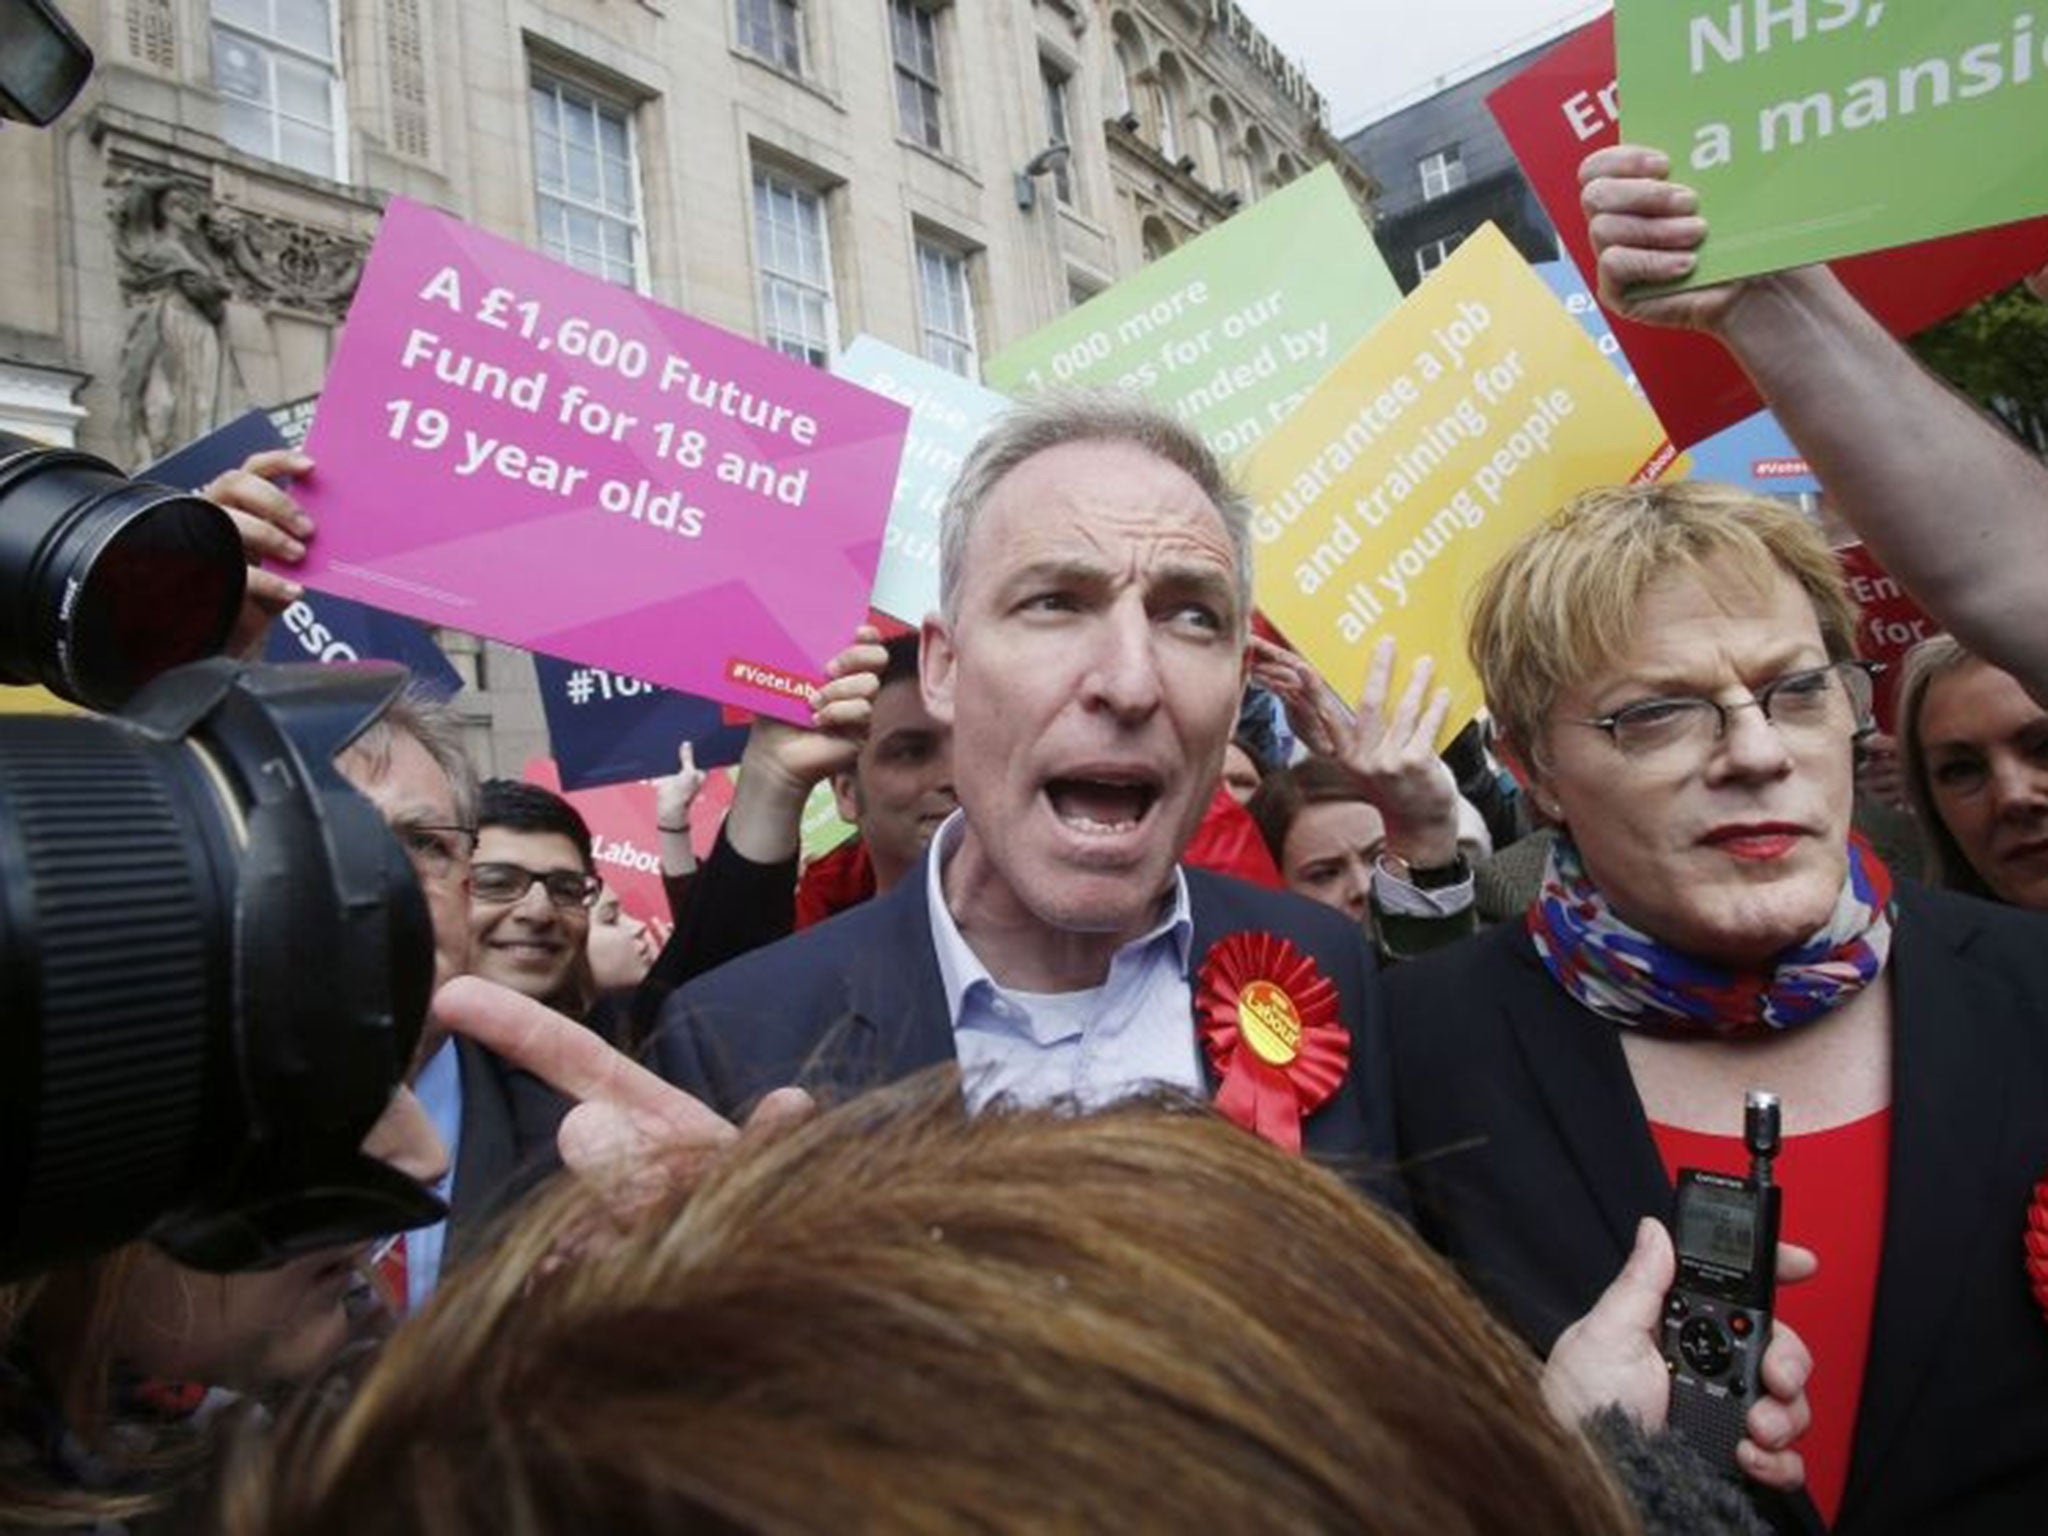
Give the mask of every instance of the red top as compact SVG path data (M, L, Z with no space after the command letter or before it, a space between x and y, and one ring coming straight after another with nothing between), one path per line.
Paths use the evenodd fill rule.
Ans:
M1245 880L1272 889L1286 889L1284 881L1256 823L1219 782L1201 821L1181 858L1185 864Z
M794 930L798 932L867 900L877 894L874 870L863 839L856 836L812 860L802 871L795 895Z
M1772 1174L1782 1191L1781 1238L1813 1250L1821 1261L1813 1279L1779 1288L1775 1312L1805 1340L1816 1365L1807 1389L1814 1422L1797 1446L1804 1458L1809 1493L1827 1524L1835 1523L1848 1473L1856 1414L1870 1341L1886 1203L1890 1118L1889 1109L1825 1131L1785 1137ZM1668 1174L1686 1166L1744 1176L1750 1161L1740 1137L1703 1134L1654 1123L1650 1126Z

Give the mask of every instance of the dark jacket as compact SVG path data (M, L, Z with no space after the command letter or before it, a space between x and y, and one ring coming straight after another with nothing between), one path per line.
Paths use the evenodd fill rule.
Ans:
M462 1090L461 1136L456 1161L444 1266L462 1257L494 1218L560 1167L555 1134L570 1102L531 1074L512 1067L480 1045L460 1036L455 1039Z
M929 919L925 879L919 874L905 879L888 894L722 968L677 993L665 1006L653 1050L657 1071L727 1115L739 1115L773 1087L796 1083L837 1099L955 1059L953 1035ZM1305 1151L1342 1164L1376 1194L1398 1196L1383 1179L1392 1147L1384 1023L1371 954L1358 929L1343 914L1292 895L1188 868L1193 934L1191 959L1197 975L1212 944L1240 930L1278 933L1297 944L1336 985L1353 1044L1347 1081L1303 1126Z
M2048 1323L2028 1292L2020 1248L2032 1186L2048 1169L2048 919L1902 883L1891 968L1895 1024L1888 1199L1871 1343L1837 1533L1940 1532L1947 1536L2042 1529L2048 1508ZM1614 1026L1575 1005L1542 968L1520 923L1389 972L1398 1137L1418 1227L1540 1353L1592 1303L1622 1266L1640 1216L1668 1219L1673 1196Z

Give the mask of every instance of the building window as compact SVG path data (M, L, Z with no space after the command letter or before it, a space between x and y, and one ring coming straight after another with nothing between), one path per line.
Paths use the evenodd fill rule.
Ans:
M1255 125L1248 126L1244 140L1244 155L1247 196L1257 198L1268 188L1272 180L1271 151L1264 136Z
M1462 240L1462 236L1446 236L1418 247L1415 256L1417 277L1418 281L1442 264Z
M1182 104L1185 97L1184 76L1177 59L1168 53L1160 57L1155 66L1155 86L1158 128L1158 146L1162 155L1169 163L1178 164L1185 151L1182 127Z
M1137 70L1132 65L1132 46L1120 38L1115 45L1112 56L1114 90L1113 115L1120 117L1141 116L1136 86Z
M1199 113L1195 118L1195 131L1198 167L1201 175L1212 187L1223 187L1223 151L1221 141L1213 120Z
M837 341L832 289L830 251L823 195L782 175L757 170L753 182L763 341L772 348L816 366L828 366L836 352Z
M1226 192L1235 192L1242 196L1244 179L1241 168L1242 152L1233 114L1226 100L1218 96L1211 99L1209 115L1213 128L1217 161L1217 187Z
M535 73L530 90L538 220L542 249L549 255L614 282L641 288L645 285L644 248L638 169L631 119L628 110L554 78Z
M945 147L940 80L938 32L939 20L935 10L915 0L890 0L890 29L900 132L909 140L935 151Z
M920 238L916 246L924 358L965 378L978 378L978 353L969 280L969 257L958 251Z
M1158 146L1163 157L1171 162L1177 162L1180 154L1180 135L1177 104L1169 89L1162 85L1157 88L1157 99L1159 126Z
M803 69L802 18L798 0L737 0L738 37L741 48L792 74L801 74Z
M339 180L346 175L336 28L331 0L213 0L214 87L222 95L222 135L234 148L296 169Z
M1047 140L1050 145L1073 145L1070 130L1070 78L1067 72L1050 60L1041 57L1040 68ZM1071 148L1069 156L1051 170L1056 196L1063 205L1075 204L1075 182Z
M1452 146L1422 159L1418 165L1424 201L1438 199L1465 184L1466 174L1458 146Z

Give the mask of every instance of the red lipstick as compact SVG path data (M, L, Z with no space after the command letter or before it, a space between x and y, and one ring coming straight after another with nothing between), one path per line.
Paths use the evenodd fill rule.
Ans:
M1717 828L1706 835L1705 842L1738 858L1766 862L1783 857L1791 851L1805 834L1805 829L1796 825L1779 823L1729 825Z

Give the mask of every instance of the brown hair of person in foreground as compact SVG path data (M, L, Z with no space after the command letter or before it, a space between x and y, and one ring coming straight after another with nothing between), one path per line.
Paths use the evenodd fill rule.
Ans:
M345 1406L305 1409L246 1457L225 1515L231 1533L454 1533L723 1530L793 1532L1108 1529L1349 1532L1634 1531L1620 1491L1582 1440L1551 1421L1538 1398L1534 1363L1415 1239L1327 1175L1186 1104L1135 1104L1086 1117L1000 1109L967 1119L949 1071L866 1096L776 1136L748 1139L689 1195L648 1212L615 1242L550 1267L565 1233L587 1232L587 1199L559 1189L397 1334Z

